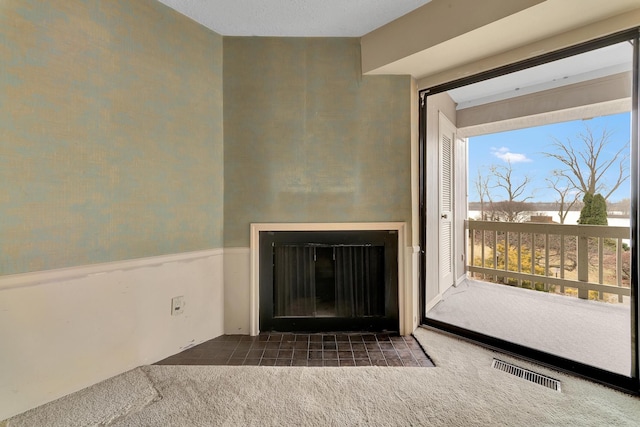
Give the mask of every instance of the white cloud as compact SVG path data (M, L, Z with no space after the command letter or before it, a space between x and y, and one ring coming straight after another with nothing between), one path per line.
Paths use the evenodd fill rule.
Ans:
M511 152L509 148L503 147L497 149L492 146L492 154L496 157L506 162L517 163L527 162L531 162L532 160L528 158L525 154Z

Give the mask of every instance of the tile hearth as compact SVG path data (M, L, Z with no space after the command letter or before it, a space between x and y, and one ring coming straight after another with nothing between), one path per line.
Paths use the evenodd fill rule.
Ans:
M434 365L417 341L411 336L402 337L396 334L384 333L323 333L315 334L281 333L264 333L254 337L242 335L224 335L188 349L158 362L157 365L219 365L290 366L331 367L376 366L409 367L433 367Z

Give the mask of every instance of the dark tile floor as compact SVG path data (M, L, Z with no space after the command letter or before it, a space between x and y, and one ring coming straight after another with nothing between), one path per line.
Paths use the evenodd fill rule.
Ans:
M243 365L266 366L363 366L430 367L435 366L415 339L411 336L404 337L387 333L327 333L317 334L265 333L255 337L240 335L225 335L198 345L158 362L159 365Z

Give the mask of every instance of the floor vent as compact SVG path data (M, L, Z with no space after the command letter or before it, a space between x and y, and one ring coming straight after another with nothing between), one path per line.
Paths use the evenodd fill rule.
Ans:
M517 366L497 359L493 359L492 368L498 369L529 381L557 391L561 393L561 385L560 381L554 379L534 372Z

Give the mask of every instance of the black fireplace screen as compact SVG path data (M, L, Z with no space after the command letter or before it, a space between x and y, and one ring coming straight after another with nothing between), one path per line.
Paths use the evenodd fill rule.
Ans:
M384 247L369 245L338 245L334 246L314 245L275 245L274 250L274 317L294 316L301 317L319 317L328 316L347 317L380 316L385 315L384 296Z
M274 247L274 313L275 317L290 316L310 316L314 314L316 304L315 300L316 288L314 255L315 249L311 247L286 245Z

